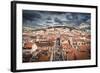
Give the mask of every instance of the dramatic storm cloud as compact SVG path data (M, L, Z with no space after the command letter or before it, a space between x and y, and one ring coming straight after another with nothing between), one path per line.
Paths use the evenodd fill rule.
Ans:
M91 14L89 13L76 13L72 12L74 13L70 12L59 12L45 11L41 11L27 10L23 10L23 25L26 26L34 26L32 27L37 26L45 26L60 25L77 25L77 26L81 24L82 23L86 23L90 24L91 20L90 21L91 17Z

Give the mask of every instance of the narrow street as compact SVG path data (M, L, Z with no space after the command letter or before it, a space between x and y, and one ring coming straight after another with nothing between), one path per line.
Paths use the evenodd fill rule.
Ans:
M55 41L54 45L55 45L51 52L52 52L51 55L51 61L64 61L65 60L64 57L64 52L61 47L60 44L60 39L59 38Z

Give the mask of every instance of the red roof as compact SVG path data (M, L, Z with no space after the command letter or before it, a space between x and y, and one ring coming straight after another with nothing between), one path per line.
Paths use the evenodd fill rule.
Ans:
M91 48L90 45L83 45L79 46L79 51L87 51Z
M26 49L32 49L32 47L33 43L30 42L26 42L28 43L25 43L23 48Z

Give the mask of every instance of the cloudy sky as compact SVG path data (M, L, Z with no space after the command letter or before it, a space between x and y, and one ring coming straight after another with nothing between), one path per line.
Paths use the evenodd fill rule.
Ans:
M41 11L27 10L23 10L23 26L34 26L32 27L37 26L35 27L40 26L46 26L61 25L65 25L69 26L67 25L72 26L70 25L74 26L72 25L78 26L82 23L85 23L90 24L91 14L89 13L82 13L68 12L59 12L45 11Z

